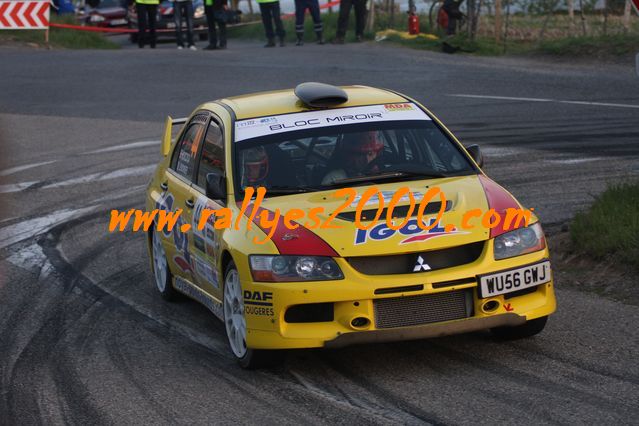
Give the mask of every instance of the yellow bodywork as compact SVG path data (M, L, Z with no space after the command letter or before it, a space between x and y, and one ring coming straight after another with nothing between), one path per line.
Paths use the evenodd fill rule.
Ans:
M253 281L249 267L249 254L279 254L272 240L260 245L252 243L254 238L264 239L265 235L256 225L247 231L247 216L241 216L239 229L214 230L206 241L213 246L205 255L196 256L193 235L176 235L180 230L162 238L172 274L179 280L180 286L190 288L189 295L206 304L219 317L222 311L222 290L225 269L232 259L237 267L243 291L261 295L272 293L272 306L245 312L247 327L247 347L258 349L311 348L374 341L387 341L437 336L500 326L521 324L526 321L549 315L555 311L555 299L552 280L538 287L537 291L508 299L501 295L489 298L498 302L496 309L486 313L482 307L488 299L479 299L477 291L472 291L474 316L464 319L432 324L376 330L373 300L385 298L411 297L477 287L477 276L527 265L549 259L548 249L498 261L493 259L493 242L490 238L490 231L475 220L475 229L460 229L462 215L471 208L489 209L478 175L377 185L380 190L393 191L403 186L422 191L429 186L439 186L455 207L443 215L443 222L455 225L458 232L407 245L400 244L406 237L397 233L388 239L355 244L356 229L352 222L336 220L337 229L313 229L314 233L328 243L339 255L335 260L343 272L344 279L331 281L266 283ZM346 259L350 256L379 256L427 251L466 244L478 241L486 242L479 258L471 263L438 270L406 274L382 275L364 275L352 267ZM232 142L234 120L312 110L301 103L290 89L236 97L200 105L193 113L208 111L216 116L224 126L226 165L232 165ZM168 154L160 163L148 188L146 208L150 211L166 200L168 192L173 197L172 209L183 208L185 222L196 224L193 213L183 207L187 199L192 199L209 208L219 208L217 204L206 198L202 189L188 183L168 169L175 146L174 140ZM295 207L305 211L320 206L325 207L324 219L345 200L333 197L333 190L275 197L264 200L262 207L272 210L278 208L283 211ZM290 324L283 319L289 306L322 302L334 303L334 321ZM340 107L406 102L413 100L388 91L361 86L343 87L350 100ZM190 272L186 272L175 263L174 257L184 256L185 250L211 267L214 280L202 278L198 270L206 266L200 264ZM239 206L233 192L233 169L227 166L227 206L232 210L234 219L239 215ZM376 290L423 284L423 290L376 295ZM364 328L352 327L351 322L356 316L370 319ZM452 282L461 283L434 289L433 283ZM369 187L358 187L358 193L362 193ZM168 191L161 188L160 184L168 184ZM441 124L429 111L432 119Z

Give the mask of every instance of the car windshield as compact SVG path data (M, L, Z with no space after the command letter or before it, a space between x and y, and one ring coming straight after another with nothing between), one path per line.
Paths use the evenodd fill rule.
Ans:
M246 187L266 186L269 196L325 190L340 187L473 174L478 172L456 145L429 119L419 120L373 122L288 131L239 141L235 145L235 177L236 193L242 193Z

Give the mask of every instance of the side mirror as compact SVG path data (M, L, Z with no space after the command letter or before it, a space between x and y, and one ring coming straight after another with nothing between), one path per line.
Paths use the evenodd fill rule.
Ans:
M481 169L483 167L484 163L483 155L481 152L479 145L475 144L466 147L466 149L473 159L478 165Z
M206 175L206 196L211 199L218 200L226 200L226 180L224 175L219 171L215 171Z

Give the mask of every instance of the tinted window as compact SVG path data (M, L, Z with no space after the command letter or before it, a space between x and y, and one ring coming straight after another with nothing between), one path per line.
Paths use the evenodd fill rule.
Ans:
M216 123L211 122L207 131L202 150L198 172L197 184L203 188L206 186L206 175L214 171L224 173L225 169L224 146L224 141L220 127Z
M179 174L190 180L192 177L195 165L196 158L198 151L199 144L201 140L204 126L200 124L192 124L183 135L172 159L172 168Z
M345 125L288 132L238 142L235 157L237 183L240 191L249 186L262 186L284 193L288 190L303 188L308 191L328 189L347 179L370 177L373 181L380 175L394 173L398 175L398 180L424 179L429 177L456 176L477 173L474 168L457 146L430 120Z

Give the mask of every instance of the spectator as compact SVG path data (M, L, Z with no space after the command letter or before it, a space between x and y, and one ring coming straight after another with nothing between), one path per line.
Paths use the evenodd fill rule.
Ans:
M259 4L262 21L264 26L267 39L267 43L264 47L275 47L275 33L276 33L279 39L280 45L282 48L285 44L285 31L282 24L279 0L256 0ZM273 29L273 21L275 24L275 32Z
M344 44L345 36L347 29L351 7L353 7L355 11L356 27L356 40L360 43L363 39L363 33L365 25L366 11L366 0L342 0L340 4L336 38L332 41L336 44Z
M209 45L204 50L225 49L227 44L226 29L228 4L227 6L227 0L205 0L205 11L207 20ZM219 28L219 46L217 43L218 40L216 28L216 23Z
M295 0L295 16L296 20L295 25L297 40L296 46L302 46L303 44L304 28L305 12L308 7L314 23L314 29L317 39L317 44L324 44L323 33L323 24L320 15L319 0Z
M138 44L139 48L143 48L147 40L146 33L148 27L148 42L153 50L156 46L156 17L159 0L135 0L136 4L136 10L138 22Z
M443 9L446 12L448 16L447 35L453 35L456 33L457 23L463 16L460 10L460 6L463 0L444 0Z
M177 0L173 2L175 23L176 27L176 36L178 49L183 49L184 45L182 35L182 17L184 16L186 20L188 49L193 50L198 50L194 44L193 29L193 5L192 0Z

